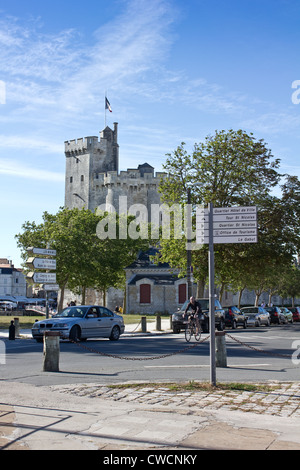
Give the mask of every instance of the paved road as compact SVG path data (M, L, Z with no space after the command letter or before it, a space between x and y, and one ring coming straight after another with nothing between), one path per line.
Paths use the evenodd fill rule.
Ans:
M201 345L191 348L192 344L187 344L183 335L162 334L142 336L124 336L117 343L106 340L89 340L81 346L61 341L60 373L42 373L43 346L30 339L18 339L14 342L4 339L6 354L6 364L0 364L0 380L22 382L39 386L72 383L110 383L140 381L154 381L209 380L209 340L204 341ZM293 343L300 340L300 324L288 325L231 330L226 330L235 340L227 336L228 367L225 369L217 368L217 381L264 381L269 380L290 381L299 380L299 365L292 362L291 357L296 347ZM118 356L114 357L102 356L103 353ZM136 360L121 359L121 357L130 358ZM161 358L161 354L168 357ZM208 335L203 335L203 339Z

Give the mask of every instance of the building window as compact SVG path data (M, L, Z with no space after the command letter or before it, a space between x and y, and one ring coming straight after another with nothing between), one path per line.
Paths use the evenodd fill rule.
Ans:
M178 289L178 302L179 304L183 304L185 301L187 297L186 286L186 284L179 284Z
M81 175L81 182L85 181L84 180L84 175Z
M151 303L151 285L149 284L141 284L140 287L140 303Z
M73 177L71 175L70 179L70 183L74 182L73 181Z

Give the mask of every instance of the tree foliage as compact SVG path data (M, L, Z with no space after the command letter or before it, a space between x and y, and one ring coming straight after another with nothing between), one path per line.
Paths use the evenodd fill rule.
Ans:
M139 251L147 249L148 241L140 239L134 240L128 237L123 240L107 238L101 239L97 234L97 225L107 217L107 213L94 213L89 210L61 208L55 215L44 212L43 217L43 222L38 225L34 222L25 222L22 227L22 232L16 235L17 243L21 250L22 256L25 262L27 258L27 247L34 246L44 248L48 247L57 251L57 267L56 274L61 293L59 307L62 307L64 291L67 288L74 292L82 292L82 303L85 303L85 293L87 288L95 288L104 292L110 287L119 287L124 286L125 282L124 268L135 259ZM118 231L120 217L116 216L116 234ZM129 224L132 217L125 221Z
M189 191L192 204L205 205L211 201L217 207L256 205L258 210L258 244L241 244L215 245L215 261L216 281L221 288L221 293L225 286L231 285L233 289L238 290L248 287L256 290L258 297L262 290L268 288L268 273L278 265L290 264L294 256L300 249L299 211L300 205L300 184L296 176L283 175L279 173L280 160L275 158L263 140L256 140L253 135L240 130L222 130L207 138L202 142L194 146L193 152L189 155L183 142L172 154L168 154L164 167L169 176L161 181L160 190L163 201L171 205L175 202L183 204L187 202ZM162 261L167 261L181 270L183 276L186 272L186 253L184 240L160 240ZM192 252L192 263L194 270L194 277L203 284L208 271L203 265L207 266L207 246ZM281 196L275 196L275 188L279 193L281 183Z

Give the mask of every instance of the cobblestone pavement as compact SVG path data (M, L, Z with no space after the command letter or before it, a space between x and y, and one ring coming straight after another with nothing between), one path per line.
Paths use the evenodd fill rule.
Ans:
M256 391L222 390L218 389L211 391L202 391L196 390L184 391L172 390L171 385L167 386L158 384L146 385L142 385L134 384L123 387L110 387L98 384L55 386L52 388L62 393L68 393L92 398L99 397L110 400L117 401L143 403L149 405L153 405L182 410L188 410L189 414L196 413L202 409L209 410L227 409L229 411L239 411L263 414L275 416L300 418L300 382L285 382L287 383L269 382L268 387L273 389L270 391Z

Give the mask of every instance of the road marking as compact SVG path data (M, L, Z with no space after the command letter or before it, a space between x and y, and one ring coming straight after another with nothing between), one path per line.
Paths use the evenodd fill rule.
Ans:
M162 365L144 366L144 368L154 368L159 369L168 368L166 369L175 368L203 368L210 367L210 365L203 365L205 364L199 365L194 364L192 365ZM258 363L256 364L228 364L229 369L230 368L249 368L262 367L271 366L271 364L263 363Z

